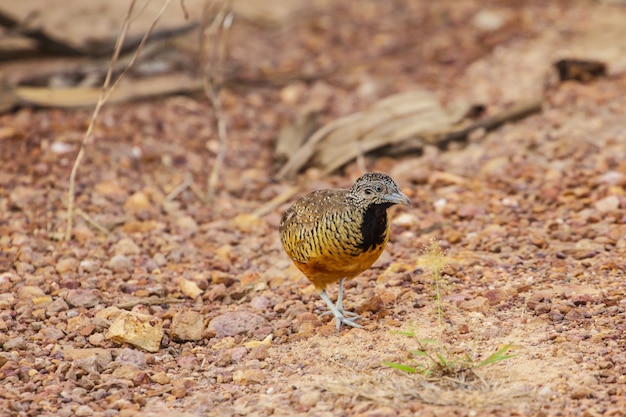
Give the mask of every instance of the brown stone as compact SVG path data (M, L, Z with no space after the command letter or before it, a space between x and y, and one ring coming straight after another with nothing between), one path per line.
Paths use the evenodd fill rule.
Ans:
M246 369L242 370L238 370L233 373L233 382L237 384L244 385L262 384L266 380L266 376L264 372L258 369Z
M465 301L459 303L459 308L463 310L470 311L475 311L485 313L487 313L489 309L489 300L485 297L479 296L472 299Z
M163 330L161 320L155 317L145 314L130 312L122 312L114 321L111 325L106 335L107 339L120 343L128 343L144 349L150 352L158 352L160 343L164 333Z
M175 314L172 320L170 332L173 341L196 341L202 339L204 330L204 317L200 314L194 311L182 311L182 312Z

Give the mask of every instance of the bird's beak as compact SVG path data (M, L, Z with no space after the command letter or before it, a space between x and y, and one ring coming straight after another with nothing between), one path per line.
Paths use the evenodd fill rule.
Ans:
M397 191L399 192L394 192L383 197L383 199L389 202L394 204L398 204L406 206L410 206L412 204L411 203L407 196L402 193L403 192Z

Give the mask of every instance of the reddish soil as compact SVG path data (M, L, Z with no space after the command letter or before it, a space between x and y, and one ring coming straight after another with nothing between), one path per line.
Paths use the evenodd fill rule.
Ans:
M230 137L215 200L206 203L201 197L218 148L214 112L204 96L180 96L105 107L97 123L95 137L78 172L72 240L64 241L69 174L91 115L91 110L21 109L0 118L0 415L102 416L213 415L420 416L621 416L626 410L626 49L626 6L617 2L567 1L398 1L318 2L279 27L234 21L228 74L241 78L280 73L323 74L317 79L274 85L237 85L221 92ZM292 182L277 180L273 146L280 130L310 110L320 111L322 123L365 108L391 93L429 89L447 105L458 100L485 105L487 115L527 98L542 97L542 112L488 132L474 132L468 142L396 158L369 154L365 159L366 170L388 172L415 204L392 209L392 236L386 252L372 268L346 284L345 308L362 313L364 329L336 328L314 288L291 263L280 247L277 228L281 214L296 197L319 188L349 186L361 173L355 162L329 177L309 168ZM445 376L406 373L381 364L384 360L414 365L418 339L435 340L426 349L450 360L467 357L476 364L507 344L514 358ZM113 308L146 314L163 324L165 333L155 353L107 339ZM558 81L552 64L564 57L605 61L609 75L584 83ZM171 332L178 316L191 312L204 321L200 340L178 342ZM441 300L436 298L432 258L424 251L433 239L445 250ZM268 200L292 192L290 201L256 215ZM187 286L191 281L201 291L195 297ZM396 333L414 330L416 339Z

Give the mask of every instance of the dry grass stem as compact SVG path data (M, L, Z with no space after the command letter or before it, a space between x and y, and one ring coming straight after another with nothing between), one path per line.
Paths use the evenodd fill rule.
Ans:
M221 100L218 91L211 87L209 93L210 98L216 115L219 141L219 149L213 166L210 173L207 184L207 199L211 200L215 197L216 189L222 164L225 156L227 140L227 133L225 121L222 112Z
M170 297L163 297L151 296L149 297L145 297L117 304L116 307L122 309L131 309L138 305L142 305L146 306L168 304L176 304L181 303L184 301L181 299Z
M203 15L201 38L203 85L205 93L211 103L215 113L219 143L219 148L207 182L207 199L214 199L221 169L225 155L227 142L227 133L226 124L222 109L220 91L224 83L225 68L224 68L227 55L227 35L232 23L233 17L231 0L220 0L218 1L207 1Z
M80 149L74 162L70 176L69 183L67 211L67 219L65 235L66 242L71 239L73 220L75 193L76 176L81 163L84 157L86 147L92 140L96 121L102 108L107 101L111 93L125 74L135 63L153 29L171 0L164 0L163 4L157 15L153 20L149 28L144 35L128 65L111 85L111 81L116 63L118 59L132 20L132 13L134 9L136 1L131 0L120 31L103 85L102 90L91 117L90 122L83 138Z
M202 202L206 202L205 196L190 176L188 176L166 196L165 201L168 202L172 201L176 198L183 192L189 188L197 198Z
M277 208L284 203L288 201L299 191L299 187L291 187L286 191L280 194L273 198L269 201L256 209L252 214L255 216L261 217L271 212Z
M93 227L105 235L108 236L112 233L111 232L103 226L101 225L97 222L88 214L81 209L76 207L75 212L77 214L90 224Z
M420 259L420 263L428 270L432 278L434 286L436 302L437 321L440 329L443 329L443 320L445 313L443 295L446 283L442 272L446 265L450 262L445 253L441 248L438 241L433 238L425 249Z
M185 178L185 179L169 193L167 195L165 199L166 202L170 202L174 200L176 198L183 192L190 187L191 183L191 182L190 178Z
M198 185L194 182L192 182L188 185L190 189L198 199L203 202L206 202L207 200L205 195Z

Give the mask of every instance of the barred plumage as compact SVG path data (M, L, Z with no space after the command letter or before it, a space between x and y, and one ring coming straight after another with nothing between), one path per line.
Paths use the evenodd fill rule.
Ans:
M279 229L282 244L287 254L320 292L322 298L328 303L330 310L337 320L337 328L342 323L355 327L361 327L352 321L358 317L353 313L344 313L342 306L343 280L355 277L373 264L383 251L389 239L389 221L387 208L395 204L410 205L410 201L399 189L395 182L387 174L375 173L367 173L358 179L349 190L340 189L315 191L303 197L285 212L281 220ZM333 304L327 296L325 288L329 284L340 280L340 288L337 304ZM347 319L344 314L352 316Z

